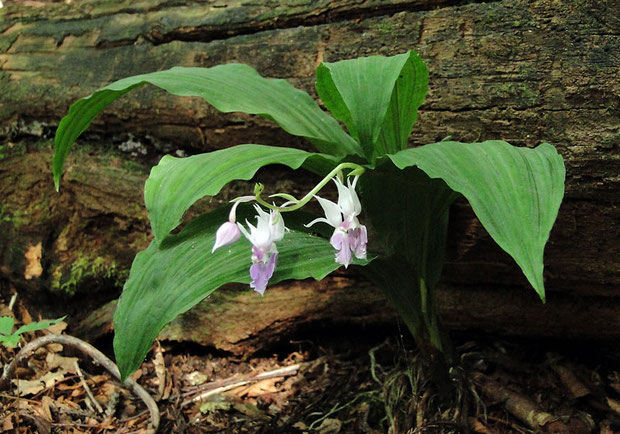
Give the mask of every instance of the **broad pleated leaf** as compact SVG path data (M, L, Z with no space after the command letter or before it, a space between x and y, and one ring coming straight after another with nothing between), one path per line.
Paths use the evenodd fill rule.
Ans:
M417 53L410 51L408 60L405 64L396 82L385 118L377 140L374 146L378 155L382 155L406 149L408 145L408 138L418 117L418 108L424 103L428 86L428 71L425 64Z
M56 134L53 167L55 184L58 189L63 166L71 145L88 126L94 117L112 102L138 86L149 83L159 87L175 95L201 97L222 112L241 112L260 115L272 119L290 134L305 137L311 140L321 152L336 155L361 154L361 150L355 140L343 131L335 120L320 109L316 103L307 93L295 88L283 79L268 79L261 77L252 67L242 64L228 64L207 68L197 68L177 67L167 70L125 78L100 89L89 96L79 100L71 106L68 114L61 120Z
M114 318L115 335L114 342L116 361L124 378L137 369L163 326L198 303L222 285L231 282L248 283L251 252L250 244L244 239L228 247L221 248L212 254L211 249L214 243L214 234L220 224L226 220L229 207L196 217L179 234L168 236L159 247L155 241L146 249L136 256L119 302ZM334 260L335 251L328 240L307 234L294 228L302 228L301 224L295 224L296 217L286 214L284 218L287 225L291 230L278 245L280 254L276 271L269 284L286 279L301 279L308 278L321 279L339 267ZM251 208L248 204L245 209L239 209L241 221L246 208ZM357 261L359 265L369 261ZM311 219L307 217L302 221L306 222Z
M145 186L145 201L155 238L160 241L179 224L184 213L200 198L217 194L224 185L233 180L250 180L260 167L270 164L281 164L296 169L304 164L310 168L320 172L321 167L333 168L338 162L337 158L290 148L285 148L257 145L241 145L228 149L182 158L164 156L157 166L153 168Z
M480 221L499 246L513 257L544 302L545 298L543 275L543 258L544 248L557 215L564 193L565 170L562 158L551 144L544 143L534 149L514 147L503 141L488 141L480 143L465 144L454 142L442 142L402 151L389 157L398 168L417 166L432 178L441 178L454 190L461 193L467 198Z
M406 148L407 138L417 117L417 109L423 102L426 94L428 78L427 68L417 54L410 52L391 57L376 56L347 60L334 63L321 63L317 69L316 88L321 99L334 116L346 125L351 135L359 141L368 159Z

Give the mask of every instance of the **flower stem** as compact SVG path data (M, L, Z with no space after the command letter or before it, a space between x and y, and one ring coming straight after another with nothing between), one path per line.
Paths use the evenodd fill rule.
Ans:
M262 199L260 196L265 187L261 184L256 184L254 191L256 202L267 208L281 212L288 212L297 210L301 208L306 204L335 176L342 173L340 172L344 169L353 169L348 175L360 175L364 173L365 168L355 163L347 162L338 165L331 171L308 193L300 200L296 200L293 196L278 194L272 196L278 197L279 196L287 199L291 202L295 202L293 205L281 207L271 204Z

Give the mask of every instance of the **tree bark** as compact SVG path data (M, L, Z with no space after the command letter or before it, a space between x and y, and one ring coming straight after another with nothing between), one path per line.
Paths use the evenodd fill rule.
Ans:
M566 196L545 253L548 302L542 306L515 264L490 238L464 201L453 207L449 255L440 290L440 306L444 322L454 328L477 328L510 334L618 338L620 317L620 195L620 13L614 1L507 0L481 3L454 0L324 1L273 7L271 2L150 0L140 1L86 0L79 2L8 2L0 13L0 193L4 199L0 223L0 271L4 289L58 302L54 308L65 308L68 299L82 311L97 307L117 296L135 253L147 246L151 236L141 190L150 166L165 153L187 155L249 142L310 148L309 144L278 129L272 122L256 116L219 113L199 99L174 97L149 87L129 94L106 110L86 132L69 159L60 194L54 193L49 166L53 130L72 102L115 79L176 66L209 66L230 62L249 63L265 76L280 77L313 94L314 69L318 63L374 54L392 55L414 48L428 64L431 88L410 140L413 146L434 142L449 135L461 142L503 138L516 145L534 146L545 140L555 145L567 162ZM319 323L384 325L393 321L393 313L377 291L354 279L331 286L304 282L274 287L260 305L253 306L253 294L231 289L207 301L164 331L168 338L193 340L237 352L259 347L262 339L272 343L290 331ZM276 168L263 171L258 175L304 192L311 180ZM238 182L214 201L204 201L193 214L213 208L250 185ZM205 325L205 333L179 326L191 318ZM245 326L249 312L261 312L253 326Z

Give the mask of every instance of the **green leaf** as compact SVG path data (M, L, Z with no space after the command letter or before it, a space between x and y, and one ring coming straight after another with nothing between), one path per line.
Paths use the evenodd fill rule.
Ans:
M459 196L440 179L432 179L422 171L414 166L400 171L390 164L384 164L377 170L366 173L360 179L360 196L364 211L363 219L373 229L374 237L373 249L378 249L381 257L364 269L372 281L382 288L390 301L401 315L418 343L428 339L439 349L448 349L446 342L441 336L435 299L435 287L440 277L443 266L450 204Z
M65 316L54 320L46 320L35 322L21 326L14 334L20 334L45 329L65 319L67 317Z
M543 277L543 258L544 248L557 215L564 193L565 170L562 158L551 144L544 143L534 149L514 147L503 141L487 141L480 143L465 144L456 142L442 142L402 151L389 157L398 168L417 166L432 178L442 178L449 187L465 196L482 224L500 247L513 257L543 301L545 297Z
M408 148L408 138L418 117L418 108L424 103L428 86L428 70L419 55L411 51L409 58L402 69L393 91L389 106L377 141L374 146L378 155L393 153Z
M229 207L196 217L178 234L167 237L159 247L155 241L136 256L114 317L115 336L114 345L116 360L124 379L140 366L152 343L163 326L198 303L222 285L230 282L249 283L249 268L251 264L251 246L244 238L231 246L211 252L217 228L226 220ZM279 258L277 267L270 284L286 279L301 279L308 278L321 279L339 267L334 260L335 252L328 240L301 232L302 226L294 222L296 217L286 213L284 217L286 225L292 230L278 244ZM244 218L243 213L251 210L251 206L242 204L239 209L240 219ZM356 264L365 264L369 261L357 261ZM311 221L309 216L304 222ZM269 288L265 296L269 297Z
M274 121L291 134L309 138L321 152L334 155L361 154L361 149L354 139L344 132L335 120L319 108L315 101L306 93L292 86L283 79L265 79L249 66L241 64L228 64L207 68L197 68L177 67L167 70L125 78L102 88L87 97L80 99L71 106L68 114L61 120L56 134L53 164L54 181L58 190L64 162L71 146L77 138L88 126L94 117L112 102L138 86L149 83L159 87L175 95L201 97L222 112L242 112L261 115Z
M458 195L440 179L432 179L418 168L412 167L400 170L391 165L384 165L377 170L367 172L359 180L360 197L364 213L363 218L372 228L375 235L373 249L379 252L382 258L401 256L413 268L407 277L411 279L414 274L425 279L429 286L435 286L440 277L443 265L449 208Z
M12 335L4 336L0 336L0 343L7 347L14 347L18 345L20 338L19 334L14 334Z
M257 145L242 145L231 148L184 158L177 158L165 155L153 169L145 185L145 201L156 241L161 241L179 224L184 213L200 198L217 194L224 185L233 180L250 180L260 167L270 164L282 164L297 170L303 163L309 166L328 166L331 170L338 162L337 158L320 154L314 154L295 149Z
M347 60L334 63L321 63L317 69L316 89L321 99L334 116L346 125L351 135L359 141L366 156L370 160L389 152L394 152L406 148L407 140L417 116L417 109L423 102L427 91L428 74L425 64L415 52L409 52L392 57L376 56Z
M0 334L4 335L8 335L11 334L14 323L14 319L13 318L8 316L3 316L5 317L0 317Z

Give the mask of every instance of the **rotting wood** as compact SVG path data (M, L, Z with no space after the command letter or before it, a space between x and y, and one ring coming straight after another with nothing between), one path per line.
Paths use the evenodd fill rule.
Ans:
M89 0L73 4L47 3L40 7L5 6L0 27L0 145L0 195L6 198L2 222L0 268L1 277L22 292L33 291L39 296L55 285L54 299L60 289L101 293L99 303L115 298L134 254L148 244L150 234L140 190L150 165L166 152L189 154L247 142L307 147L307 143L279 131L269 121L253 116L219 114L196 99L170 97L149 87L126 96L99 117L76 148L89 144L87 152L71 154L60 195L54 194L49 171L51 132L72 101L115 79L177 65L206 66L235 61L249 63L266 76L283 77L312 93L313 73L316 63L372 54L393 54L414 48L427 61L431 75L429 95L410 141L415 145L436 141L450 135L457 140L505 139L515 144L532 146L545 140L555 144L567 163L567 195L546 251L545 281L550 294L547 305L541 305L511 259L496 246L463 202L454 208L448 261L441 296L445 323L456 328L482 327L487 330L529 335L615 337L620 281L620 218L619 93L620 13L613 1L564 2L512 0L486 3L409 1L391 1L382 10L376 2L319 2L293 10L283 6L260 15L261 7L232 2L220 9L217 2L194 2L190 9L181 1L120 2L108 0ZM25 281L25 248L42 242L42 276ZM392 314L386 307L381 315L363 320L368 324L380 324ZM236 187L202 209L207 209L234 195ZM286 172L267 171L275 180ZM352 310L342 317L344 323L355 316ZM302 191L308 186L302 181L293 186ZM84 279L71 281L80 272Z

